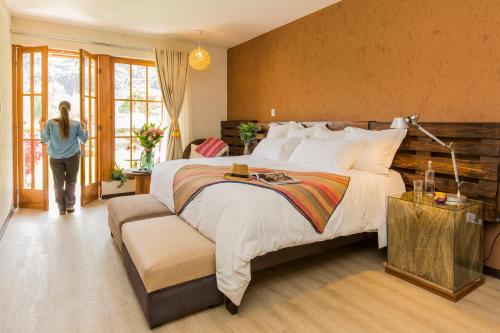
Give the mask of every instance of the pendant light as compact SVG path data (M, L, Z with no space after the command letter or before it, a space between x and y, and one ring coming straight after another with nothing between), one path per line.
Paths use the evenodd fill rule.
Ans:
M198 30L198 47L190 52L189 57L189 63L193 69L200 71L202 71L206 70L209 66L211 62L211 59L209 54L205 49L201 48L201 35L203 31L202 30Z

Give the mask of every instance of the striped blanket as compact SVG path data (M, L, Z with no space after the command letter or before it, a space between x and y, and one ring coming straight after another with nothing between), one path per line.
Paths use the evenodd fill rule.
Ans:
M349 183L349 177L323 172L295 172L285 171L288 175L301 182L297 184L277 185L269 185L254 179L248 181L228 180L223 177L225 173L229 172L230 167L224 166L192 165L188 165L178 170L174 178L173 186L175 210L180 215L190 202L206 187L222 183L239 183L244 185L260 187L275 191L289 201L291 205L307 219L318 234L323 232L329 219L342 199ZM249 168L250 173L277 171L279 170Z

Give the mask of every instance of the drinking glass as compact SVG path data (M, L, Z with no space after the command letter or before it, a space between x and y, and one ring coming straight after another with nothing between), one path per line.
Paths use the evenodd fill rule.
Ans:
M419 198L422 197L423 193L423 180L414 180L414 196L415 198Z

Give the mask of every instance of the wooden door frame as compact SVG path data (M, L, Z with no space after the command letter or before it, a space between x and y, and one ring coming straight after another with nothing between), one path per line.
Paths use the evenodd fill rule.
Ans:
M42 167L43 171L42 184L42 190L30 189L25 189L21 184L21 177L24 173L22 169L25 163L19 163L20 155L23 150L24 139L23 134L20 130L23 120L20 116L23 96L22 63L22 58L23 50L30 50L32 54L40 52L42 56L42 66L41 70L42 82L41 92L42 102L42 114L41 119L45 121L48 115L48 46L35 46L37 47L13 45L13 72L12 76L13 80L13 109L13 124L15 124L13 155L15 158L13 175L14 177L14 201L17 207L21 207L44 210L48 210L49 206L48 197L48 158L45 144L42 147ZM33 196L35 192L27 192L30 191L42 191L42 197L41 202L29 200L29 196ZM33 88L33 77L30 76L30 95L34 94ZM34 58L30 59L30 74L33 70L33 62ZM34 119L32 119L33 125L31 129L32 134L36 125ZM33 161L35 151L31 151L31 161ZM34 111L32 102L30 102L32 116ZM23 201L23 197L28 199ZM32 168L32 173L34 172L34 168ZM36 181L36 177L32 178Z

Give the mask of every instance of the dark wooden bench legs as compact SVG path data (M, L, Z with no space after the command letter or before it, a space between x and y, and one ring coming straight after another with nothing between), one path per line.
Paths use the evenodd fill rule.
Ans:
M226 304L226 309L233 315L238 314L238 306L235 305L230 299L226 297L225 306Z

